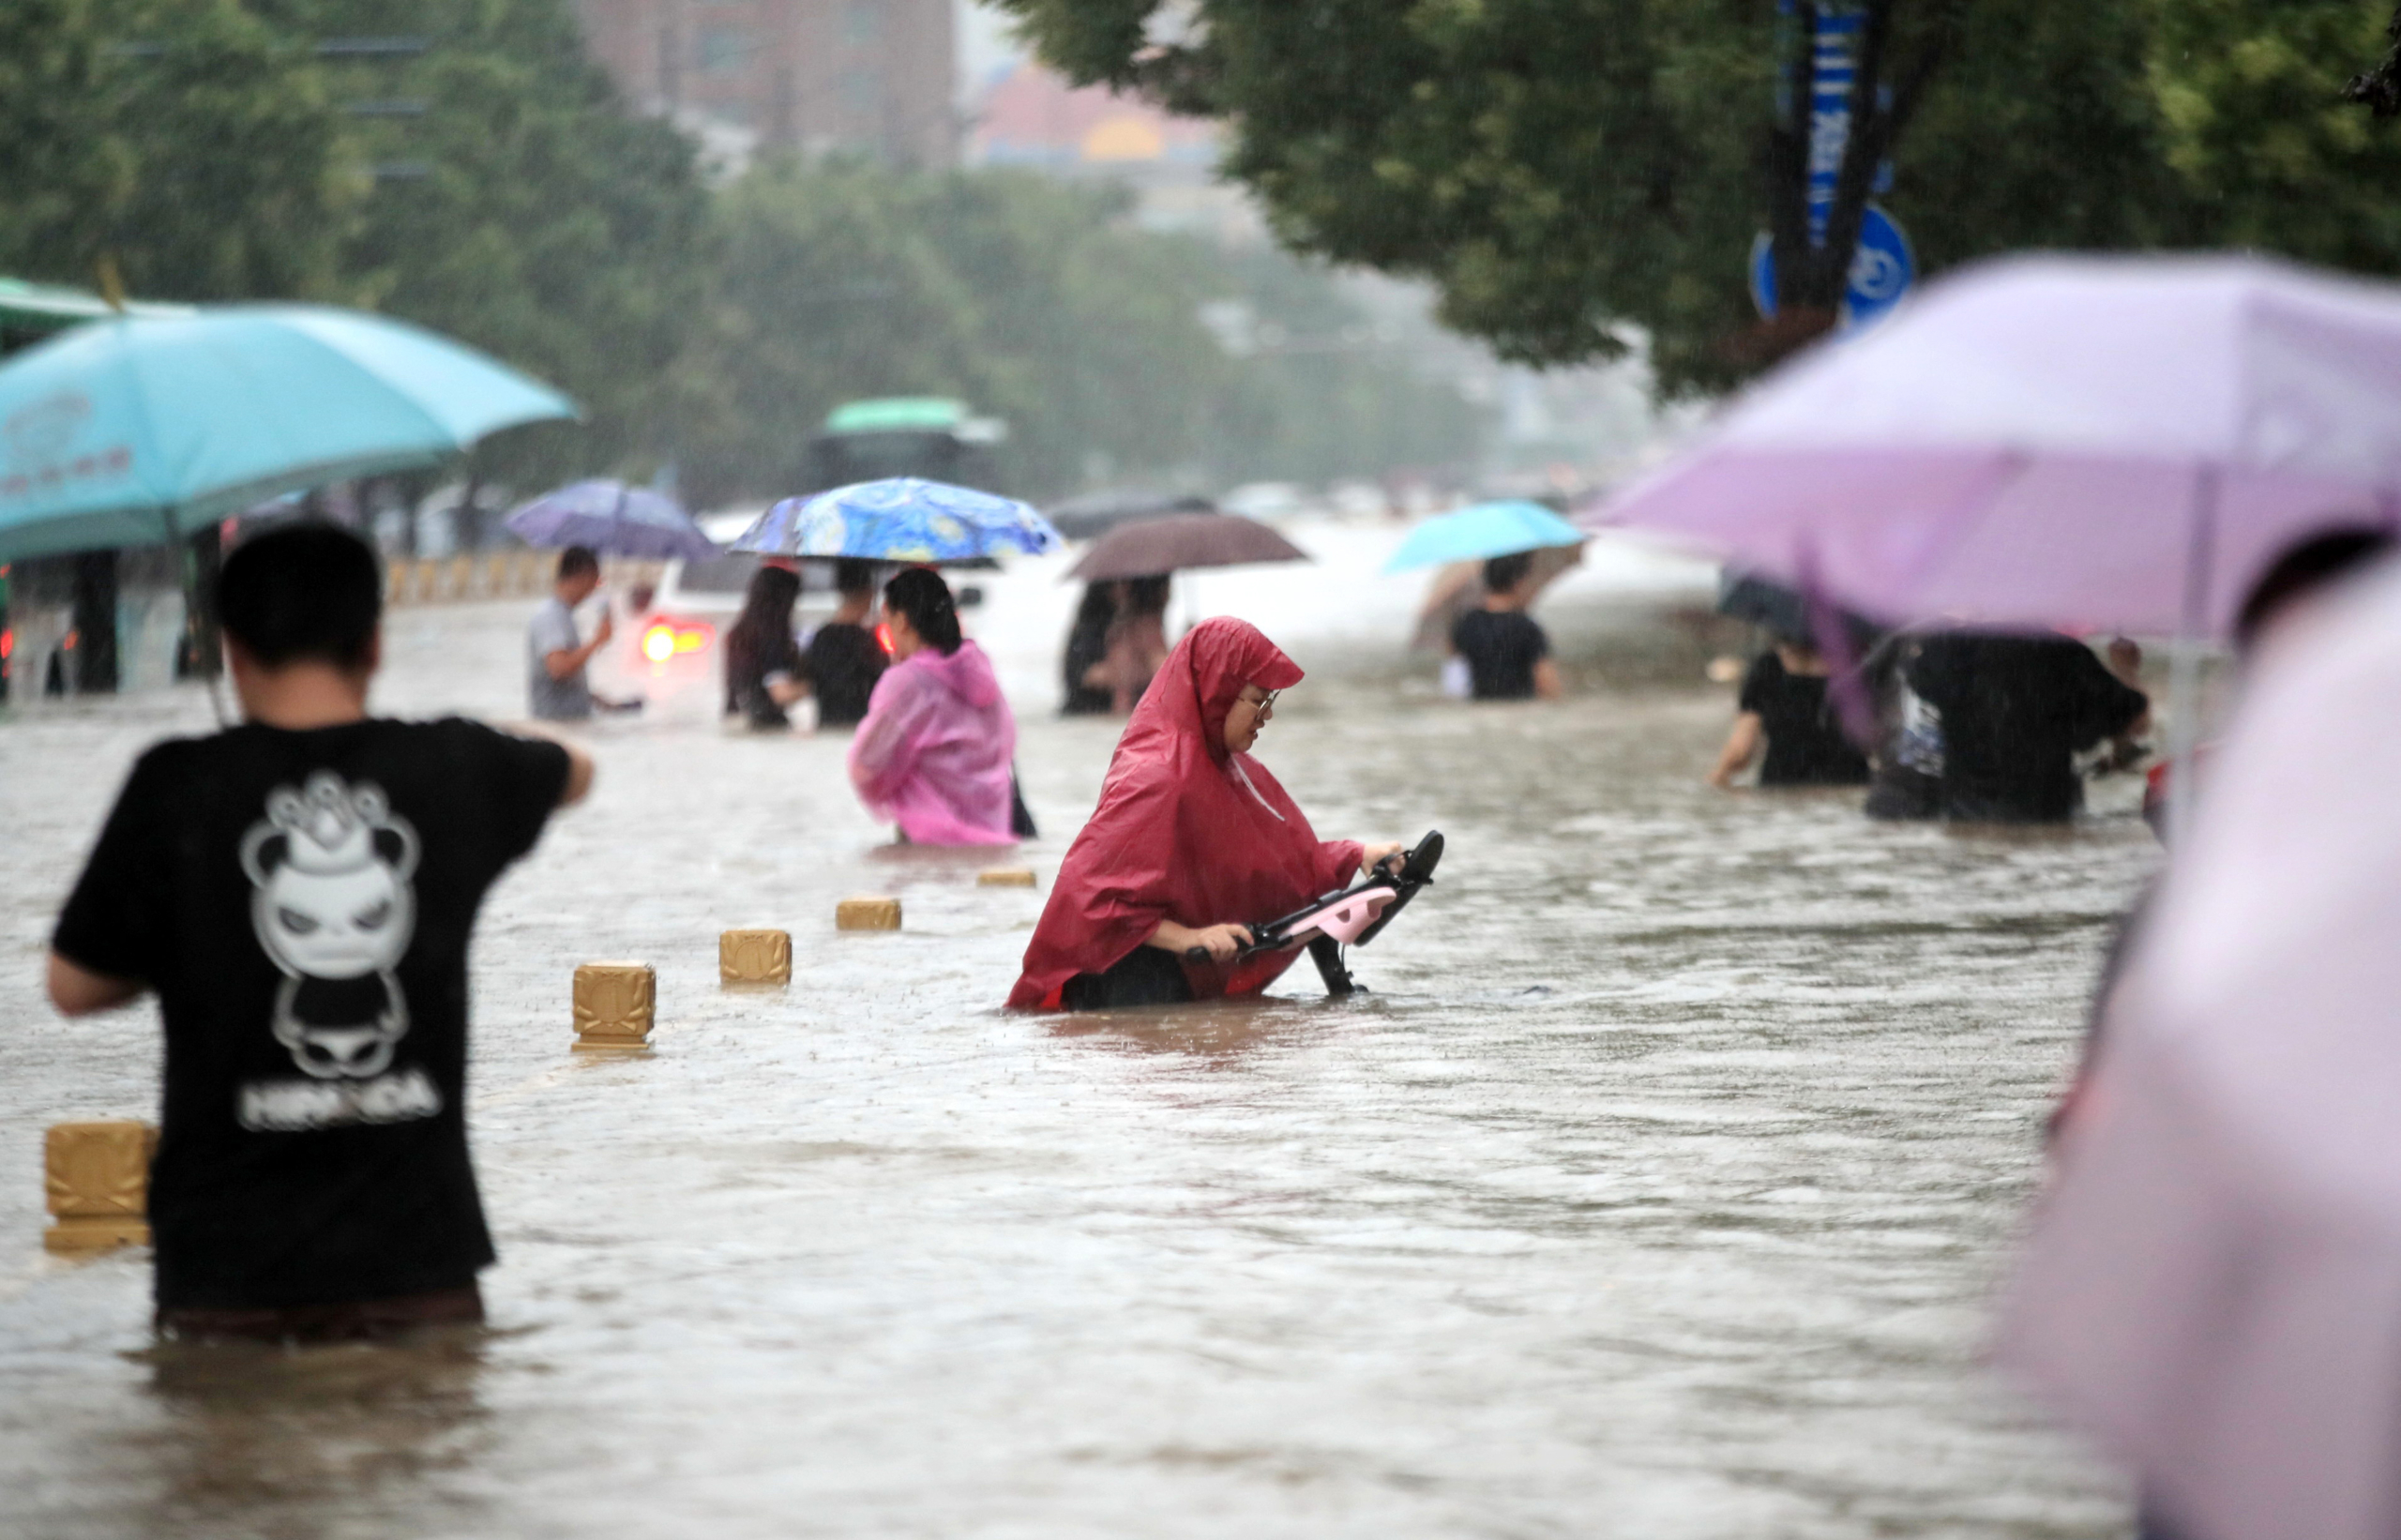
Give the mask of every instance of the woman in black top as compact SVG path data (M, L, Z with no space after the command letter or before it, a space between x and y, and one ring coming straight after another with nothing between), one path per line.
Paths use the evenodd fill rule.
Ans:
M1759 782L1761 787L1865 784L1870 777L1865 754L1847 738L1833 716L1827 697L1827 668L1812 646L1780 639L1774 648L1755 659L1741 687L1738 717L1709 781L1723 790L1765 749Z
M1116 615L1113 582L1095 582L1088 585L1066 640L1062 668L1065 693L1062 710L1063 716L1103 715L1110 713L1114 696L1109 687L1090 682L1092 674L1106 659L1110 631Z
M772 730L789 729L788 707L805 692L805 667L793 629L793 611L800 591L799 576L786 567L764 566L752 576L741 614L727 636L725 651L727 713L742 715L751 727Z

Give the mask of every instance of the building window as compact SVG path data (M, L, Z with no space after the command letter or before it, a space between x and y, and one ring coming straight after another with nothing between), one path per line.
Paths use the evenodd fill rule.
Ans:
M723 26L704 26L699 30L696 41L696 64L702 72L718 73L738 70L746 67L753 51L753 44L748 35L740 29Z

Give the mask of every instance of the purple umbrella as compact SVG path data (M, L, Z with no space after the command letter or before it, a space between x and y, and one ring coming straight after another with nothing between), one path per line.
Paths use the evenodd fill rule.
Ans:
M656 491L608 479L591 479L563 487L520 506L506 518L505 526L533 547L553 549L581 545L603 554L646 559L682 558L704 561L719 551L674 500Z
M2251 581L2286 544L2331 521L2391 521L2401 480L2401 287L2335 278L2255 258L2046 257L1984 263L1937 285L1866 335L1820 347L1762 380L1668 468L1602 504L1583 523L1656 530L1741 559L1743 566L1792 583L1811 558L1835 599L1876 617L2222 637Z
M1984 263L1938 284L1862 338L1821 346L1768 376L1730 408L1685 456L1586 515L1587 526L1633 526L1681 537L1789 582L1817 581L1842 605L1886 621L2105 629L2182 638L2171 674L2171 703L2186 709L2197 699L2198 643L2226 632L2245 591L2283 547L2334 523L2393 523L2401 502L2401 290L2251 258L2041 256ZM2173 710L2178 758L2188 755L2198 712Z

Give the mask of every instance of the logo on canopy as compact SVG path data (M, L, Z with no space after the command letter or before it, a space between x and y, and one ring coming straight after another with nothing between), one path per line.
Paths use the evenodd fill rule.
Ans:
M68 390L48 397L14 412L0 428L0 436L6 436L12 464L32 468L58 460L92 415L92 402L82 392Z

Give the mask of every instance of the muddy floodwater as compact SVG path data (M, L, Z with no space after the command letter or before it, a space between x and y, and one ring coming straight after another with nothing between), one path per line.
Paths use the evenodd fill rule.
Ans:
M1321 566L1211 576L1179 604L1257 618L1306 666L1259 747L1326 837L1447 835L1441 882L1353 963L1371 995L1327 1003L1304 964L1263 1004L1062 1020L998 1011L1052 872L1099 785L1114 726L1056 719L1052 663L1070 603L1055 561L1019 564L974 614L1019 707L1039 891L975 885L984 859L892 853L846 790L839 739L729 735L692 700L591 730L600 785L491 897L476 942L472 1130L501 1263L484 1276L491 1329L411 1350L157 1350L148 1343L145 1252L69 1264L40 1252L39 1131L71 1116L156 1115L157 1033L149 1008L67 1024L38 994L46 926L131 757L156 735L209 721L194 692L33 710L0 725L0 1525L6 1536L1145 1536L2108 1537L2126 1532L2120 1485L1980 1366L1988 1297L2039 1171L2039 1125L2071 1061L2100 947L2156 855L2121 785L2074 831L2013 836L1865 823L1850 794L1722 795L1700 784L1732 707L1678 632L1633 626L1696 581L1674 564L1600 555L1545 606L1580 693L1562 707L1454 705L1397 649L1419 582L1375 578L1388 531L1300 529ZM516 714L527 600L396 611L383 710ZM646 1058L571 1055L567 981L580 959L655 963L661 1023ZM730 993L717 982L717 932L763 923L794 934L790 989ZM906 904L899 934L836 934L837 899L888 892Z

